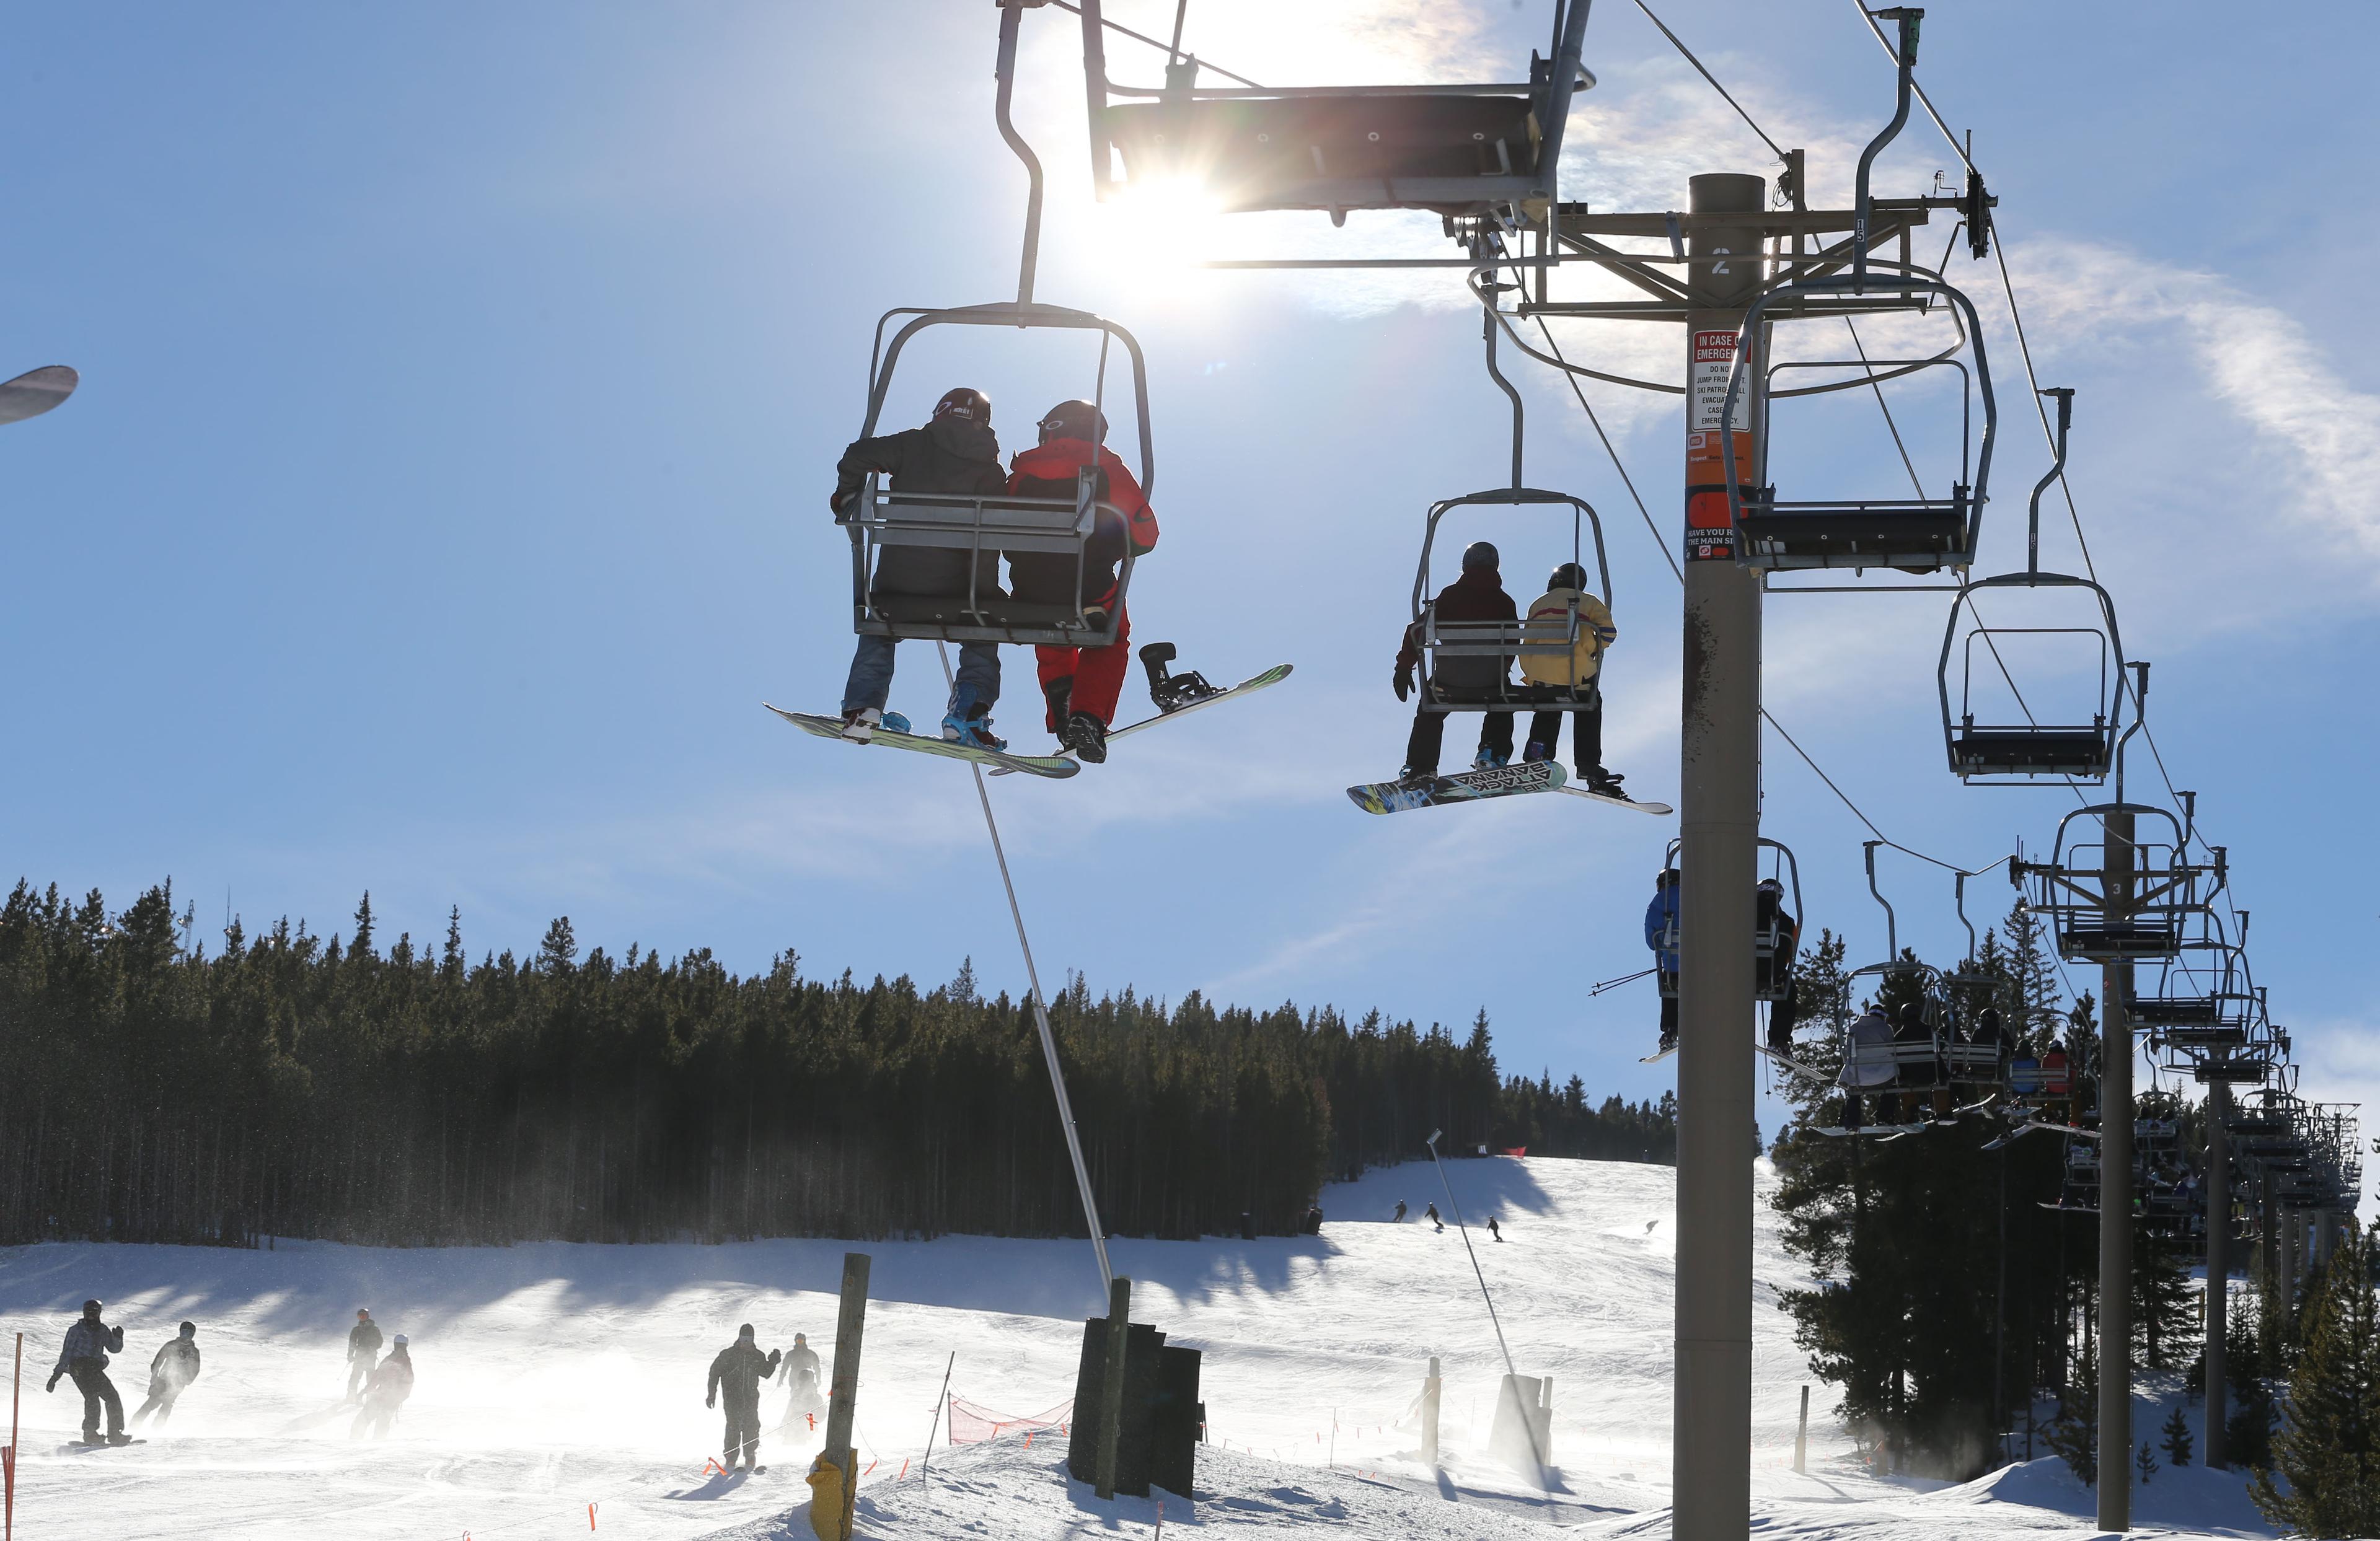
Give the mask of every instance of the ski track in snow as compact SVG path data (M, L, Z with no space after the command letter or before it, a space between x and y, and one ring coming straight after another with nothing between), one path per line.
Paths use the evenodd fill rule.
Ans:
M1636 1538L1667 1536L1674 1234L1670 1168L1500 1157L1448 1164L1519 1370L1554 1378L1552 1493L1488 1458L1485 1448L1501 1361L1457 1231L1435 1234L1419 1210L1446 1196L1426 1161L1326 1189L1321 1238L1111 1243L1115 1267L1135 1280L1135 1317L1200 1350L1211 1442L1199 1452L1198 1493L1104 1501L1065 1476L1060 1436L936 1450L929 1482L916 1471L946 1356L955 1350L954 1393L1002 1413L1030 1416L1068 1399L1085 1316L1105 1309L1088 1244L949 1236L939 1241L386 1249L292 1242L272 1251L57 1243L0 1251L0 1334L24 1332L27 1379L17 1521L27 1537L254 1537L261 1541L537 1541L592 1534L662 1540L808 1538L805 1472L820 1436L764 1437L761 1474L703 1474L722 1424L700 1401L709 1360L749 1319L763 1348L786 1347L799 1329L829 1361L842 1255L849 1244L874 1258L859 1409L861 1535L907 1538L1137 1535L1166 1526L1297 1528L1348 1536L1498 1541L1560 1527ZM1804 1282L1764 1202L1755 1212L1754 1532L1765 1537L2001 1536L2093 1532L2091 1494L2049 1457L1957 1487L1867 1476L1814 1382L1808 1475L1790 1470L1800 1386L1812 1380L1776 1296ZM144 1392L148 1359L186 1317L198 1322L206 1367L164 1433L126 1450L72 1450L80 1399L41 1389L79 1301L96 1293L128 1336L113 1373L129 1413ZM358 1304L411 1339L419 1384L392 1438L358 1445L339 1409L346 1330ZM2236 1477L2195 1467L2162 1473L2134 1498L2140 1535L2268 1535ZM1432 1354L1443 1360L1442 1474L1423 1467L1404 1415ZM2143 1395L2135 1432L2152 1438L2167 1408ZM1510 1239L1493 1242L1480 1222L1491 1212ZM763 1390L764 1426L784 1399Z

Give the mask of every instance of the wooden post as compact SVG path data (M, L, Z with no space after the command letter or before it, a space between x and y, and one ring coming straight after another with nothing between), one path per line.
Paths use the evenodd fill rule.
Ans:
M0 1463L0 1484L5 1484L5 1500L0 1502L0 1512L5 1512L5 1535L7 1541L13 1541L13 1491L14 1471L19 1438L18 1418L20 1398L23 1333L15 1334L15 1366L12 1381L12 1408L10 1438L5 1451L5 1463Z
M1806 1384L1801 1387L1799 1421L1794 1447L1793 1470L1798 1474L1806 1474L1806 1443L1809 1389Z
M1129 1325L1131 1279L1120 1275L1111 1280L1106 1365L1102 1380L1096 1451L1096 1494L1104 1500L1114 1498Z
M1422 1399L1422 1450L1425 1462L1435 1471L1439 1461L1439 1417L1442 1388L1439 1359L1434 1356L1429 1361Z
M870 1266L868 1254L845 1253L836 1336L833 1347L828 1426L823 1452L844 1472L844 1499L838 1537L847 1538L851 1535L858 1469L852 1442Z

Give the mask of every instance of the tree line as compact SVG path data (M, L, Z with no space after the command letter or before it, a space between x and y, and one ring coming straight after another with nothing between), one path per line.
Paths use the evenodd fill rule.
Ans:
M436 947L382 942L367 893L344 940L282 920L253 936L234 921L211 953L163 884L114 915L96 891L78 903L20 882L0 909L0 1243L66 1237L249 1244L268 1234L409 1244L943 1234L1081 1235L1086 1232L1028 1001L979 992L970 964L946 985L808 978L790 950L760 972L738 976L703 948L669 960L643 949L581 952L567 917L553 921L534 954L467 957L457 914ZM1467 1033L1321 1008L1218 1006L1196 991L1172 1005L1125 990L1094 997L1078 976L1048 1004L1105 1229L1163 1238L1294 1230L1325 1179L1420 1155L1433 1130L1448 1152L1526 1145L1534 1153L1672 1161L1674 1106L1589 1100L1581 1083L1501 1076L1484 1011Z

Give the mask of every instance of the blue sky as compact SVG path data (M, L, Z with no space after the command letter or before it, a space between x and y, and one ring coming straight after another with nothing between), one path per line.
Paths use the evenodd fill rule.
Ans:
M386 928L434 934L456 904L472 950L528 949L557 913L590 945L712 948L741 968L794 946L812 971L1022 978L966 776L946 764L813 743L759 704L832 708L846 661L846 549L822 506L834 455L858 428L868 334L881 309L1012 295L1023 180L990 125L993 9L972 0L874 4L56 9L21 16L5 70L19 135L1 177L6 370L71 362L85 382L66 408L0 436L16 511L1 619L18 725L0 786L16 870L118 900L169 874L212 933L225 908L339 930L367 887ZM1051 169L1041 297L1113 314L1148 350L1165 540L1135 584L1135 629L1217 679L1293 661L1288 686L1133 742L1077 780L995 790L1046 977L1464 1023L1484 1005L1507 1067L1656 1096L1648 985L1588 999L1588 984L1643 965L1638 920L1670 826L1567 799L1366 819L1339 789L1394 772L1408 717L1387 688L1427 504L1501 479L1505 426L1455 274L1397 282L1199 273L1167 253L1441 253L1429 222L1273 218L1151 233L1088 200L1072 18L1031 13L1019 115ZM1990 176L2043 382L2080 389L2071 486L2133 654L2155 661L2150 717L2167 764L2230 854L2258 966L2321 1098L2374 1089L2373 716L2361 678L2380 637L2380 406L2370 309L2345 301L2374 227L2353 188L2380 146L2363 76L2380 13L2168 6L2151 28L2123 9L2008 3L1930 14L1921 77ZM1964 790L1942 769L1933 687L1940 599L1839 596L1771 601L1767 701L1888 835L1973 867L2047 842L2068 794ZM1191 44L1267 84L1511 77L1548 27L1547 5L1197 1ZM1690 172L1771 170L1765 151L1627 4L1597 6L1564 186L1601 208L1682 207ZM1602 509L1618 589L1609 760L1645 795L1675 793L1678 592L1657 547L1559 379L1528 370L1531 478ZM1890 111L1890 76L1846 4L1670 6L1664 13L1780 142L1809 146L1817 199L1845 199L1855 150ZM1883 954L1852 816L1772 738L1766 828L1800 852L1810 919ZM980 339L919 361L891 408L905 422L960 378L987 390L1011 450L1050 399L1081 392L1081 356ZM1678 524L1676 399L1590 390L1666 537ZM2019 419L2004 436L1985 566L2020 564L2023 494L2046 456ZM1946 959L1959 945L1947 880L1888 857L1903 939ZM1571 328L1574 358L1676 378L1675 335ZM1891 470L1880 427L1847 419L1809 451L1813 475ZM1995 273L1959 258L2012 407L2024 392ZM1913 194L1955 162L1922 120L1881 163L1879 190ZM929 651L908 651L893 704L926 716L941 693ZM1553 560L1518 534L1505 543L1516 590ZM1161 30L1171 6L1114 0L1117 19ZM1040 742L1027 694L1000 714L1022 745ZM1154 55L1116 43L1116 74L1153 79ZM2005 910L2006 884L1985 877L1974 910Z

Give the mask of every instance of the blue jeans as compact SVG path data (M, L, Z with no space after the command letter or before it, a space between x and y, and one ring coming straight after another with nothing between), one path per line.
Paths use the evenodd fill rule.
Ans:
M884 710L895 669L895 639L865 634L856 638L855 654L843 697L842 710L848 711L863 708ZM955 673L958 686L974 686L987 709L996 702L1000 692L1001 670L997 644L978 642L961 644Z

